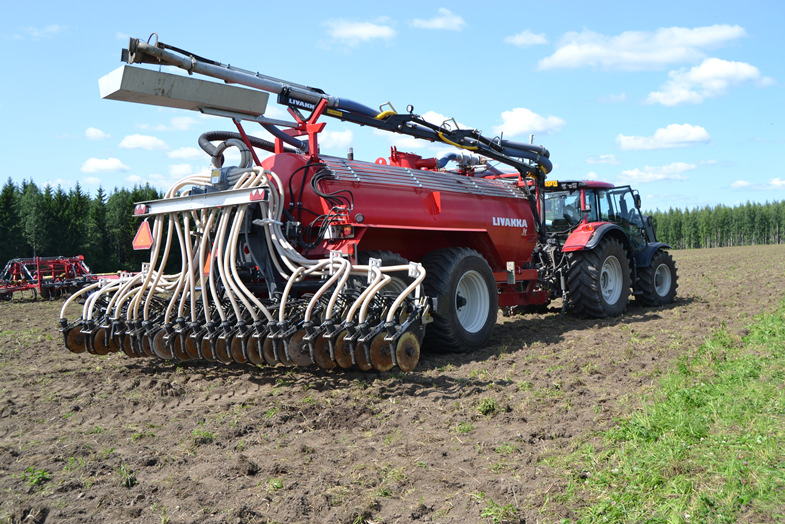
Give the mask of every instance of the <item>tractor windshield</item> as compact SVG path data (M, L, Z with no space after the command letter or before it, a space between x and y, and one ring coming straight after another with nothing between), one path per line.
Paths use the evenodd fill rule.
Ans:
M544 215L547 230L556 232L569 230L578 224L581 219L581 190L574 190L568 191L561 191L545 192Z
M635 203L633 192L629 186L618 187L618 188L587 191L587 201L595 200L591 204L591 210L590 221L605 221L615 223L624 229L636 249L641 249L645 244L642 233L644 225L641 214Z
M612 222L624 226L643 227L643 222L639 211L636 206L631 189L628 187L623 187L606 190L596 190L598 220Z

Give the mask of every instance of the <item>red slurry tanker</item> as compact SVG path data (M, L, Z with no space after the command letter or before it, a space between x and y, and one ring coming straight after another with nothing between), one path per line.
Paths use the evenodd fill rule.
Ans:
M561 297L564 309L591 318L622 315L631 295L648 306L672 303L677 285L676 268L665 244L656 242L650 217L641 216L639 194L629 188L600 183L545 180L552 167L545 147L481 135L480 131L460 128L453 120L434 125L412 111L398 113L388 104L378 110L307 87L209 60L169 45L132 40L122 56L128 64L100 79L102 97L186 109L230 118L237 130L203 133L198 143L212 160L212 174L188 176L173 186L161 200L139 203L134 214L143 218L138 247L150 248L150 261L140 273L88 287L78 295L85 299L79 319L68 322L65 303L60 321L65 343L71 351L103 354L120 350L133 357L307 366L411 371L419 360L421 347L452 352L474 351L488 343L500 306L509 315L524 306L544 306ZM325 126L322 116L452 146L455 150L436 159L392 149L390 157L369 162L320 154L319 137ZM132 65L144 63L177 67L226 82L221 84ZM270 92L289 110L292 120L271 119L264 115ZM261 125L275 138L270 142L247 134L242 123ZM232 147L240 152L239 166L224 166L224 152ZM180 273L167 274L163 271L173 253L179 253ZM260 161L260 149L272 153Z

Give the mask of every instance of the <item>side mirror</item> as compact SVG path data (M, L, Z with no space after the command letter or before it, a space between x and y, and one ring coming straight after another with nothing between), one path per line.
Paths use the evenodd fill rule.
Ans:
M640 209L641 205L641 199L639 194L638 193L634 193L634 195L633 195L636 208Z

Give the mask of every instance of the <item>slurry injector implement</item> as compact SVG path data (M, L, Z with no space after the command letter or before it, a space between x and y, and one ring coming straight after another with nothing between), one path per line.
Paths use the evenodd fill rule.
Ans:
M133 214L143 219L134 247L150 248L150 260L139 273L91 285L66 301L59 320L67 349L101 355L122 350L127 356L294 366L413 370L419 360L421 346L451 352L473 351L488 343L500 305L508 312L519 306L542 306L561 296L565 308L594 316L622 313L632 287L639 294L638 275L650 280L642 288L650 303L661 304L672 301L676 283L675 266L658 242L639 211L639 197L625 212L636 213L641 226L635 239L628 226L615 223L603 205L619 205L604 186L571 185L546 187L545 177L552 167L545 147L484 136L477 130L461 129L452 120L435 125L413 112L398 113L388 104L376 109L308 87L209 60L169 45L131 40L122 57L127 64L99 80L103 98L187 109L231 119L237 132L211 131L199 137L199 146L212 158L212 173L182 178L160 200L138 203ZM442 144L457 149L437 159L391 149L391 156L371 162L321 155L318 146L323 116ZM269 93L277 94L277 102L287 107L292 121L265 117ZM275 138L268 141L246 134L243 122L259 124ZM78 298L85 300L78 320L69 323L64 312ZM180 67L190 75L174 75L129 64ZM239 150L239 166L223 166L227 149ZM164 274L170 259L181 261L179 274ZM599 268L586 262L589 252L602 257ZM220 83L192 78L194 72L224 81ZM629 187L613 189L621 195L633 195ZM592 274L579 279L568 272L587 271ZM579 309L572 297L592 303ZM655 259L657 268L638 271ZM259 149L272 153L260 161Z

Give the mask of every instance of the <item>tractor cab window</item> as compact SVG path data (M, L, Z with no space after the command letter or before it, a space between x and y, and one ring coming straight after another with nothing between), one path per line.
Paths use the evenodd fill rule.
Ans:
M580 222L581 218L581 190L573 190L571 191L560 191L548 192L545 194L544 211L544 215L546 227L551 231L564 231L572 228Z
M614 223L625 229L634 244L643 242L642 231L644 224L639 210L636 206L633 194L629 187L624 187L605 190L596 190L597 212L600 221L605 221Z

